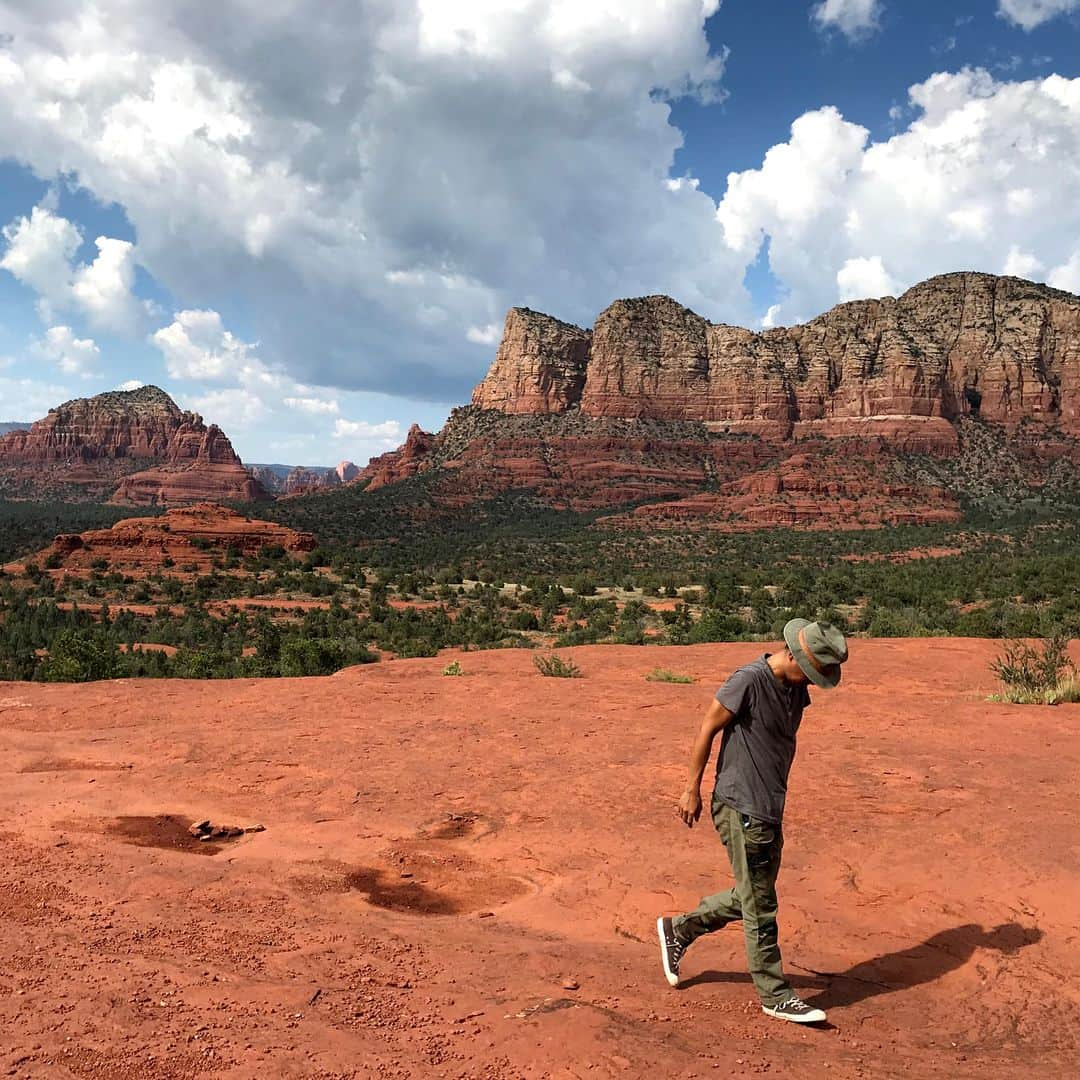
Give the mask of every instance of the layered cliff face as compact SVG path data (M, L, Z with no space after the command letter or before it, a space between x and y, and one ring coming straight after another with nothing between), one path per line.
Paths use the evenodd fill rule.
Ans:
M46 417L32 424L29 430L13 432L0 439L0 459L4 464L60 462L87 462L108 459L165 459L169 453L175 436L183 429L189 437L202 422L196 414L182 412L167 394L152 385L130 391L117 391L67 402L51 409Z
M1015 424L1027 418L1080 435L1080 298L1014 278L962 272L930 279L899 297L842 304L805 325L756 333L732 326L714 325L663 295L615 302L600 315L591 334L530 312L512 311L495 364L474 395L473 405L510 413L552 413L576 407L589 416L699 421L773 438L880 434L891 441L912 441L912 449L956 449L948 422L973 412L995 423Z
M438 468L440 498L457 505L513 488L529 488L550 504L585 509L641 502L651 503L619 521L642 527L693 520L724 526L864 527L958 519L954 476L969 494L981 492L969 474L1000 468L1026 490L1041 488L1059 462L1080 466L1080 297L1017 279L962 272L931 279L896 297L842 304L804 325L758 332L711 323L666 296L615 301L588 331L526 309L511 309L495 361L466 408L457 409L437 436L413 428L403 448L373 460L361 475L373 489ZM979 457L980 430L1001 430L995 455ZM829 446L842 456L824 476L812 467ZM943 463L916 476L908 465L915 455Z
M474 390L472 403L480 409L495 409L506 413L541 414L562 412L579 402L584 384L589 353L590 334L580 328L526 308L512 308L506 317L502 341L489 374Z
M244 501L266 497L263 490L242 465L225 434L215 425L206 426L200 415L180 410L168 395L157 387L147 386L131 391L117 391L63 403L25 431L15 431L0 438L0 483L17 494L28 489L33 495L66 495L79 488L85 498L111 497L110 501L126 504L180 504L208 499Z

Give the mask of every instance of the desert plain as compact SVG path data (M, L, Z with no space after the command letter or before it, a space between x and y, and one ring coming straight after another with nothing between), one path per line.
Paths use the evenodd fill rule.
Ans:
M747 975L739 925L697 942L683 961L684 987L669 989L660 971L653 925L658 914L679 912L730 883L723 848L706 819L689 831L674 816L691 739L714 690L728 672L765 651L754 643L669 647L586 647L561 651L581 667L583 679L541 678L525 650L460 653L463 677L442 676L448 657L382 662L315 679L108 682L82 685L0 684L4 782L0 791L0 1075L57 1080L170 1080L174 1078L705 1077L726 1074L812 1077L1060 1077L1074 1074L1080 1055L1080 867L1076 798L1080 776L1080 705L1033 707L989 703L994 641L956 639L856 640L839 689L813 692L791 780L779 890L784 961L798 993L829 1011L825 1028L789 1026L762 1016ZM188 836L191 822L265 827L219 843ZM695 678L688 686L644 680L657 665Z

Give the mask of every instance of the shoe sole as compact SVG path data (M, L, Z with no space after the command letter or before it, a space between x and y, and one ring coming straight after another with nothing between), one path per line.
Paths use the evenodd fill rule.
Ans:
M765 1006L762 1006L762 1012L771 1017L788 1022L800 1024L817 1024L824 1023L827 1019L826 1015L822 1010L817 1010L804 1016L792 1016L779 1013Z
M664 920L661 916L657 921L657 928L660 945L661 958L665 976L667 981L670 986L675 987L679 986L679 976L670 970L668 954L663 924Z

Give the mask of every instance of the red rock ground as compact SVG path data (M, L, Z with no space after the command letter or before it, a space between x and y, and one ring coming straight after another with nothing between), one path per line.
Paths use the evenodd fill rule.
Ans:
M1057 1077L1072 1074L1080 1047L1080 860L1074 814L1080 762L1080 705L1045 708L990 705L992 641L856 641L843 686L808 710L792 780L781 887L781 936L789 972L800 993L828 1008L832 1027L811 1031L764 1018L753 999L737 925L695 945L684 962L685 989L669 990L658 968L653 921L728 883L723 848L708 826L688 831L673 815L691 737L720 677L762 650L753 644L662 648L596 647L569 650L585 679L542 679L524 651L461 654L466 677L441 677L442 657L362 666L322 680L117 682L79 686L0 684L0 741L6 778L0 790L0 1065L13 1077L143 1080L189 1077L680 1077L751 1074L809 1077ZM267 828L230 843L199 843L184 826L202 820ZM643 677L657 665L697 677L693 685L650 684Z

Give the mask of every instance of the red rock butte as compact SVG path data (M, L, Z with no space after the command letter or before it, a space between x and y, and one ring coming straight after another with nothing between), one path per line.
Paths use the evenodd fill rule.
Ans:
M267 546L279 546L289 553L296 555L315 549L313 534L296 531L276 523L249 518L235 511L210 503L201 503L169 510L160 516L123 519L110 528L57 536L52 545L35 555L34 559L59 571L89 571L97 561L104 560L113 571L145 571L158 570L170 560L178 566L194 567L195 572L205 573L219 559L231 550L241 556L256 555Z
M207 500L246 502L266 498L266 494L242 464L223 431L215 425L206 425L198 414L181 410L164 391L152 385L129 391L115 391L62 403L28 429L0 436L0 489L25 497L100 498L126 505L173 505Z
M814 528L852 521L851 507L880 503L864 525L958 519L956 492L891 469L898 456L956 457L965 451L964 431L992 430L1008 441L1029 484L1039 487L1047 461L1064 456L1080 464L1080 297L1019 279L957 272L930 279L898 297L844 303L804 325L757 332L709 322L665 295L615 301L588 331L526 308L511 309L494 362L466 408L457 409L437 436L413 427L403 448L372 460L361 476L372 490L435 468L451 471L440 487L445 500L458 503L509 488L530 488L548 502L582 509L648 501L625 521L660 524L697 521L735 528L782 524Z

